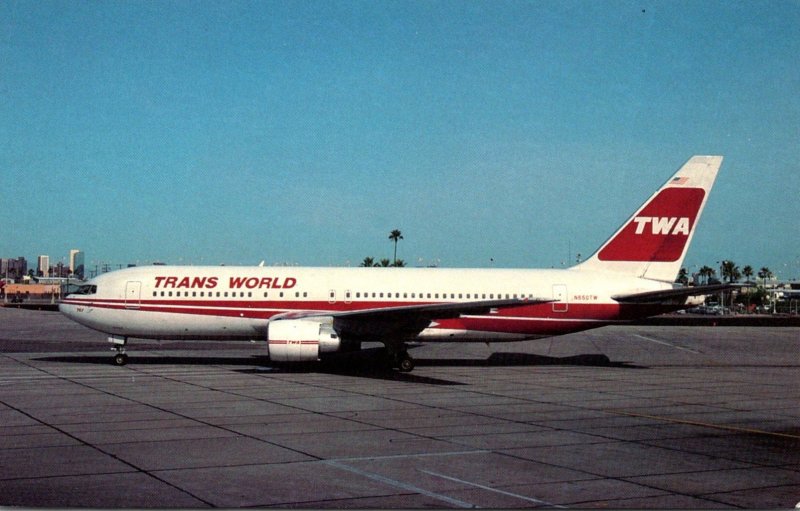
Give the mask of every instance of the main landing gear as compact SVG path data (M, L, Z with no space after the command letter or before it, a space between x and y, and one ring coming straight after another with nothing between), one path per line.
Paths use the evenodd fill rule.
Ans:
M126 341L127 343L127 337L121 336L109 336L108 339L109 342L113 343L113 347L111 349L116 352L113 358L113 363L118 366L123 366L128 362L128 357L125 351Z
M387 345L392 366L396 368L401 372L411 372L415 366L415 361L408 353L407 348L404 343L397 345Z

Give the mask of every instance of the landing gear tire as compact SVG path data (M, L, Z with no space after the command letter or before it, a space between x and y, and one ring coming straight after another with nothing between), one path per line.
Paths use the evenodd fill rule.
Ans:
M410 372L414 369L415 365L413 358L407 354L403 354L399 358L398 368L400 372Z
M386 345L389 363L391 368L395 368L402 372L410 372L414 369L415 365L414 359L408 354L407 348L404 343L396 343L398 344L391 343Z
M123 366L127 363L128 359L128 356L124 353L117 353L114 357L114 364L118 366Z

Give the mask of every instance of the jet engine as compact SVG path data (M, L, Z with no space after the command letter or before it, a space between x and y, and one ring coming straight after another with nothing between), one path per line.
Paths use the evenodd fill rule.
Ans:
M301 362L318 361L320 354L339 351L342 346L341 339L333 328L333 318L327 317L326 318L284 319L271 321L268 326L268 346L270 359L275 362Z

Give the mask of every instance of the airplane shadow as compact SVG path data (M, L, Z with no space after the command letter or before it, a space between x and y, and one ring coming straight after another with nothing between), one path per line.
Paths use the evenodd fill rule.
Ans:
M144 365L219 365L252 366L256 364L269 363L268 357L257 356L241 357L195 356L188 357L178 356L160 356L146 355L140 356L133 354L129 360L129 364ZM63 356L56 356L33 358L37 361L103 365L113 365L111 355L97 356L67 355Z
M337 354L324 358L321 362L305 364L272 364L267 356L255 355L236 357L204 356L165 356L131 355L129 361L130 366L184 365L203 366L207 365L244 366L248 368L234 370L244 374L262 374L321 373L405 382L444 385L462 385L462 383L417 375L413 373L403 373L393 369L383 347L352 353ZM554 357L522 353L494 353L484 359L415 358L416 367L462 367L579 366L636 369L646 368L626 362L611 361L605 354L585 354L563 357ZM112 356L80 355L37 357L33 360L46 362L112 365Z
M498 366L580 366L640 369L646 368L623 361L613 361L603 354L585 354L563 357L554 357L523 353L494 353L485 359L416 359L417 366L481 366L485 367Z

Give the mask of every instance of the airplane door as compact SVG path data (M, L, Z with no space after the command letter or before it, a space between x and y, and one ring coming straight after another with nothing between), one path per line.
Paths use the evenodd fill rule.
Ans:
M135 281L130 281L126 283L125 300L125 307L129 309L137 309L140 307L141 295L141 282Z
M553 285L553 299L557 301L552 302L552 312L568 312L568 304L567 285Z

